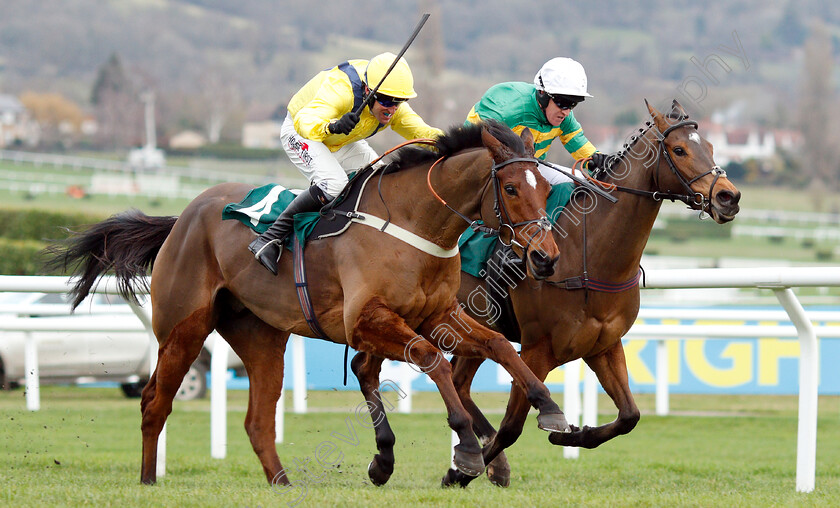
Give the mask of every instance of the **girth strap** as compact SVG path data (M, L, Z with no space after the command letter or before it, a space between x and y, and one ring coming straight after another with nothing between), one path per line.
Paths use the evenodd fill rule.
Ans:
M626 281L619 283L614 283L586 277L578 276L569 278L559 281L547 281L549 284L569 290L583 289L587 289L600 292L613 293L619 293L633 288L638 285L643 273L640 269L636 276Z
M309 293L305 270L304 253L304 249L296 234L293 234L294 238L294 252L294 271L295 285L301 308L306 321L313 333L313 338L328 338L318 323Z

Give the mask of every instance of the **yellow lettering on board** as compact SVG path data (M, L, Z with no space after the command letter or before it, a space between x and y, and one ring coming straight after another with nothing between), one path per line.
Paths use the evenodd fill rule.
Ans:
M681 379L680 345L678 341L666 341L666 348L668 361L669 385L680 385Z
M564 369L559 367L550 371L547 376L545 380L545 384L562 384L565 382Z
M779 384L779 362L780 358L798 358L800 354L800 344L798 340L792 339L782 340L774 338L763 338L758 340L758 385L765 385L774 386Z
M648 341L644 340L629 340L624 343L624 347L626 362L628 373L632 381L641 384L653 384L655 379L651 371L640 357L641 350L647 345Z
M720 387L731 387L741 385L751 381L753 374L752 345L748 343L729 343L720 354L721 358L729 358L733 361L731 368L717 368L709 363L704 351L705 340L687 340L685 347L688 367L699 380L711 386Z
M561 384L565 383L565 372L564 365L556 368L549 372L544 383L547 384ZM585 362L581 362L579 371L580 373L579 377L581 382L585 379L586 371L588 367Z

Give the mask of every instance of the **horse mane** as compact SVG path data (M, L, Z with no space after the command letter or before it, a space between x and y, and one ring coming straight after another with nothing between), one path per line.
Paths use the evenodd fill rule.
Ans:
M639 129L635 135L631 136L630 141L623 144L622 149L615 154L617 158L616 164L623 159L636 143L640 141L655 124L651 119L645 122L644 127ZM680 111L673 106L671 110L663 117L673 121L672 124L688 120L689 115ZM609 175L609 171L598 171L594 178L605 182Z
M483 127L487 128L489 133L517 154L525 154L525 143L506 125L496 120L489 119L476 124L457 125L451 127L441 136L435 140L432 150L410 146L403 147L395 152L391 167L396 170L417 165L443 157L448 157L467 149L483 147L481 132Z

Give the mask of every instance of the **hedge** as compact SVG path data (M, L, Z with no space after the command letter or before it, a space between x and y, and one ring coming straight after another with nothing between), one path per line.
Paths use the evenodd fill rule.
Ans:
M76 230L86 225L102 221L103 217L74 213L64 213L35 210L6 210L0 209L0 238L24 240L48 241L67 237L66 232L61 228L68 228L72 230Z
M59 273L47 273L43 266L45 259L43 255L43 250L46 246L46 244L29 240L11 240L0 237L0 274L5 275L62 275Z
M8 210L0 209L0 275L62 275L58 272L48 273L44 270L44 250L51 241L67 238L67 232L61 228L76 230L82 229L86 225L101 221L103 217L74 213L62 213L37 210Z

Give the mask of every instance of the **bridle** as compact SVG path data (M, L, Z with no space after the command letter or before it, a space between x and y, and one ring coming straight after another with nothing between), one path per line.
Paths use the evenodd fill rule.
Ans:
M494 193L494 202L493 207L495 216L499 224L499 228L495 229L485 225L483 219L472 220L468 217L448 204L434 189L431 182L432 170L446 158L441 156L430 167L427 174L427 181L428 187L437 200L447 208L466 222L473 231L484 233L485 237L498 236L500 242L507 247L514 245L522 249L524 258L534 239L540 230L551 230L551 223L546 215L539 218L520 222L513 222L502 198L498 175L498 170L512 163L523 162L538 163L537 159L529 157L516 157L494 164L491 168L491 173L481 193L481 202L488 187L492 181ZM526 245L520 244L515 238L515 228L525 226L538 223L539 227L533 234L529 236ZM510 241L506 243L501 234L503 230L510 230Z
M624 187L620 185L599 183L604 186L624 192L648 197L656 201L667 199L673 202L679 200L694 209L701 211L700 219L707 218L711 213L711 203L710 199L714 194L714 188L720 178L728 178L725 170L716 165L709 170L689 180L679 171L665 145L665 139L674 130L685 127L699 127L696 121L683 120L667 128L657 136L659 146L657 151L655 181L657 188L659 187L659 174L660 162L663 155L671 171L676 177L686 193L677 193L657 191L648 191ZM690 185L708 175L712 175L714 177L709 189L708 198L702 193L694 191ZM597 180L605 170L600 169L592 176ZM640 135L631 137L631 143L642 137ZM624 154L621 151L618 155L619 161ZM649 128L654 125L648 122Z

